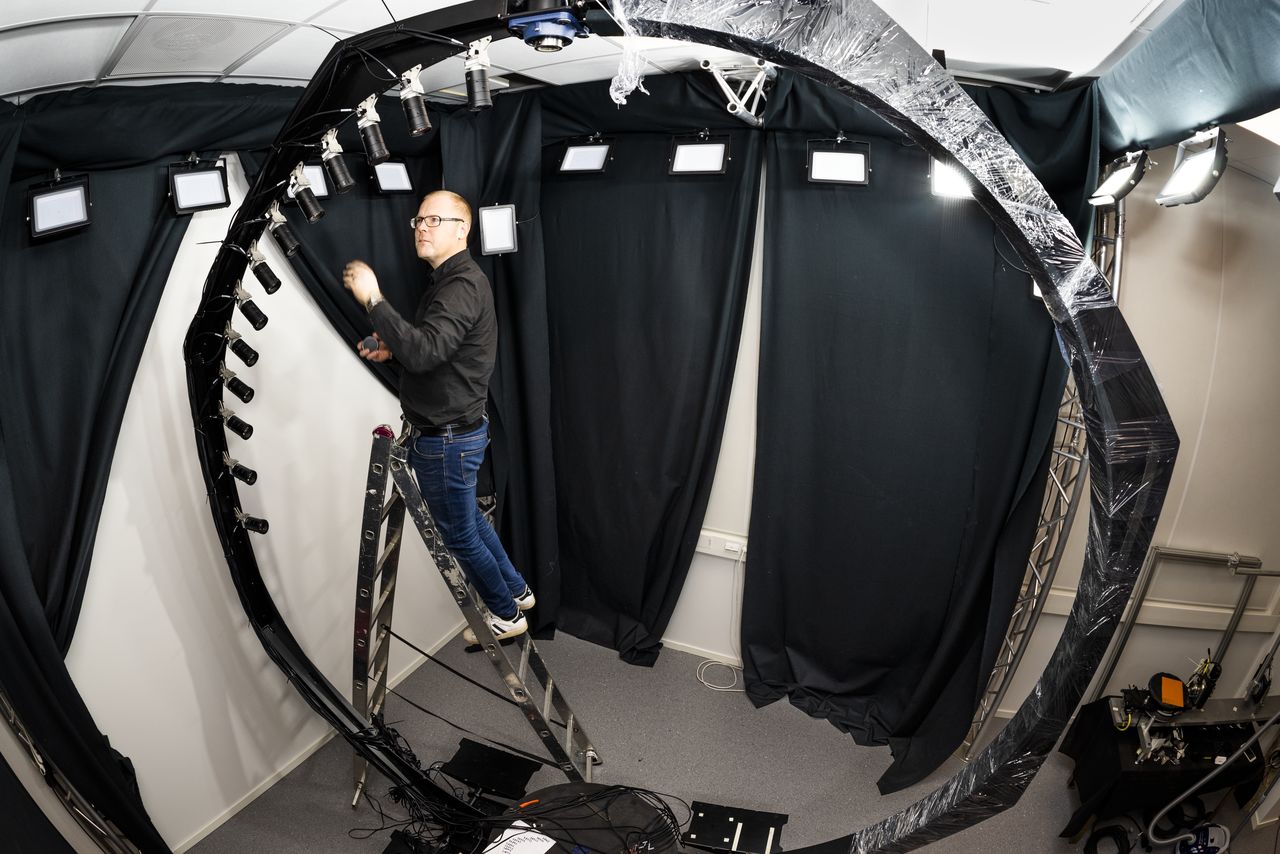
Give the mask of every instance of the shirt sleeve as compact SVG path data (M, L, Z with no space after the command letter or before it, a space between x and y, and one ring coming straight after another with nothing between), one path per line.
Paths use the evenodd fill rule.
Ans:
M412 373L422 373L433 369L449 361L457 351L467 333L476 322L479 306L474 290L464 279L454 279L443 284L428 307L421 323L416 325L409 322L389 303L384 300L375 306L370 313L372 324L399 363Z

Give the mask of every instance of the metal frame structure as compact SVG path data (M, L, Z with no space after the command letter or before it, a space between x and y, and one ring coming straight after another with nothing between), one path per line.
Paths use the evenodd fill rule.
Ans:
M1112 636L1150 542L1166 496L1179 441L1156 382L1116 304L1108 281L1088 257L1069 223L1019 156L961 87L872 0L845 0L807 4L761 4L751 0L614 0L614 12L628 34L693 41L754 56L797 71L871 109L929 155L956 164L971 177L975 200L992 218L1039 285L1079 391L1091 485L1089 534L1078 592L1058 644L1035 689L993 741L946 784L895 815L822 846L825 851L846 848L853 854L898 854L937 841L1015 805L1057 741Z
M958 751L961 759L967 761L988 730L1014 677L1048 599L1078 508L1085 480L1087 457L1082 408L1074 379L1068 376L1059 408L1051 462L1034 543L1028 561L1027 571L1007 630L974 718ZM1124 227L1124 198L1113 205L1095 208L1091 256L1094 264L1110 283L1113 296L1118 299L1122 266Z
M763 123L762 112L769 89L777 75L776 68L762 59L750 64L715 62L705 59L700 64L701 68L711 74L726 99L726 109L732 115L752 127L761 127Z
M66 778L41 752L4 692L0 689L0 717L25 749L32 764L41 775L67 812L102 851L108 854L139 854L139 849L107 818L69 782Z
M397 441L391 428L383 424L374 430L366 489L357 579L353 652L353 705L370 719L381 710L387 691L390 630L406 508L451 594L509 694L543 744L551 758L571 782L592 782L594 766L602 762L591 740L543 661L532 637L527 632L512 639L520 655L515 666L485 620L481 600L445 544L408 466L407 427ZM359 800L367 778L368 759L355 753L353 807ZM528 688L532 677L541 689L541 703ZM563 740L554 734L553 725L565 729ZM388 499L388 474L392 485ZM561 720L551 717L553 709Z
M1020 664L1051 591L1079 505L1086 477L1085 429L1080 398L1073 379L1069 377L1059 406L1051 459L1036 535L1027 563L1027 568L1010 622L973 720L959 750L962 760L967 761L988 730Z
M1179 442L1156 383L1103 278L1040 183L958 84L871 0L804 4L712 3L705 0L613 0L614 11L628 33L694 41L743 53L797 70L869 107L931 155L958 163L974 180L974 196L1037 279L1075 377L1087 434L1091 505L1090 534L1075 605L1037 689L988 747L944 786L894 816L823 846L862 854L907 852L963 829L1015 804L1053 747L1105 650L1159 519ZM193 425L210 507L232 578L252 626L266 650L308 703L364 756L414 797L461 813L475 811L419 773L390 739L370 733L360 713L329 683L295 640L262 580L233 478L221 477L227 441L216 416L223 392L224 329L233 309L249 246L262 235L289 173L341 113L385 87L365 61L370 54L391 69L435 64L480 39L507 37L508 3L498 0L470 0L365 33L336 44L300 98L232 224L208 277L184 346Z
M1230 574L1244 576L1244 582L1217 648L1212 655L1212 661L1221 662L1234 636L1259 576L1280 576L1280 570L1263 570L1261 558L1230 553L1198 551L1154 546L1149 549L1138 576L1134 592L1106 657L1098 669L1097 677L1084 702L1093 702L1101 697L1116 667L1139 616L1161 562L1165 561L1218 566L1228 569Z

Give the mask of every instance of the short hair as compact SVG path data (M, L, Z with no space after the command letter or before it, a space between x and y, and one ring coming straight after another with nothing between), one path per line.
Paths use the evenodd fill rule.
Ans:
M444 198L464 220L469 229L472 224L472 210L467 201L460 195L449 190L442 189L431 192L424 196L420 204L425 204L429 198L438 196Z

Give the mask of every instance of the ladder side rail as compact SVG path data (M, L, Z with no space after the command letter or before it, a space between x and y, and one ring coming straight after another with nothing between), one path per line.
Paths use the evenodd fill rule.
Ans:
M417 528L441 576L450 590L457 605L492 663L498 671L507 690L539 737L551 757L571 781L580 782L585 778L551 729L551 725L532 698L490 629L460 566L446 546L409 469L406 449L398 444L391 448L390 470L395 487L402 495L407 512Z

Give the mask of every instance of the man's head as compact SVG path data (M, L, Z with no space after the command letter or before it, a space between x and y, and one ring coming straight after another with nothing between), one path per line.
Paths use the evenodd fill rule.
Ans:
M426 195L419 206L417 224L414 230L415 246L418 257L435 267L467 247L467 238L471 227L472 217L470 206L460 195L446 190L439 190ZM439 218L438 224L433 226L428 222L434 222Z

